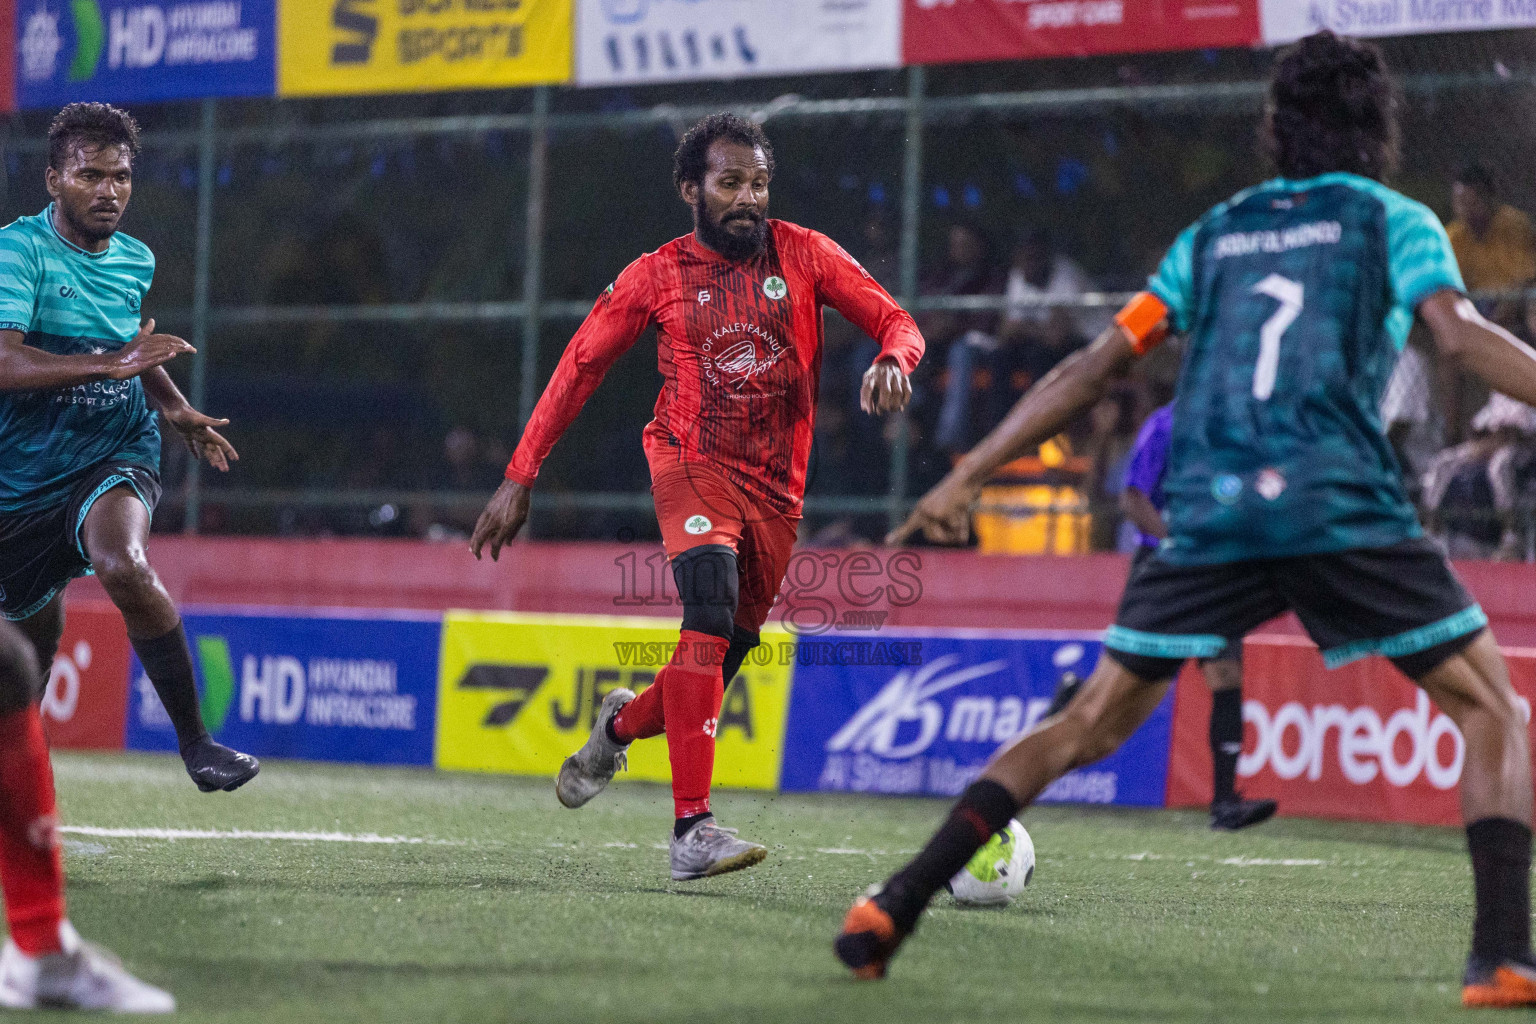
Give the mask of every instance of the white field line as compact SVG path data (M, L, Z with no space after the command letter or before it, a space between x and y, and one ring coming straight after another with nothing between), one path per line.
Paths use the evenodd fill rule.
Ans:
M443 840L414 837L381 835L374 833L355 834L338 832L272 831L148 828L107 828L91 826L61 826L62 833L102 838L135 838L169 840L203 839L349 843L379 845L465 845L463 841Z

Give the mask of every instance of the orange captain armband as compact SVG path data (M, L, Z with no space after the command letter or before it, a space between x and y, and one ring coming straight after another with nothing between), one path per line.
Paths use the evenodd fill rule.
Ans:
M1164 302L1152 293L1144 291L1135 296L1115 317L1115 321L1126 333L1131 340L1133 351L1139 356L1145 355L1164 341L1168 332L1166 322L1169 311Z

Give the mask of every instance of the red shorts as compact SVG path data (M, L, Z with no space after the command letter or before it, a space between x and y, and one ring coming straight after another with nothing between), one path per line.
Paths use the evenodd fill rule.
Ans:
M737 555L740 597L734 623L747 630L758 631L766 621L785 576L801 517L786 514L741 489L713 467L702 463L673 463L653 473L652 495L668 560L701 545L725 545Z

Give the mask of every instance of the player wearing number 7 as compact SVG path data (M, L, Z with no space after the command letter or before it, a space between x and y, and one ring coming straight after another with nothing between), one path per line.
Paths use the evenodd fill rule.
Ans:
M1097 669L1070 704L1001 751L917 857L851 910L835 946L840 959L862 977L879 977L935 892L997 831L1059 775L1111 753L1149 716L1185 659L1219 657L1226 641L1293 609L1333 667L1373 653L1386 656L1418 683L1458 726L1466 742L1461 798L1473 867L1476 911L1462 997L1468 1006L1536 1005L1536 964L1530 948L1531 774L1527 729L1484 614L1422 534L1376 409L1415 314L1428 325L1442 354L1513 398L1536 403L1536 353L1480 317L1468 299L1445 232L1429 210L1380 184L1396 151L1395 93L1378 50L1325 32L1304 39L1276 60L1265 129L1282 176L1223 202L1180 235L1148 288L1093 345L1049 374L921 503L891 541L923 529L932 540L962 540L978 488L1003 464L1052 435L1099 398L1113 377L1173 330L1186 336L1165 480L1167 540L1131 574Z

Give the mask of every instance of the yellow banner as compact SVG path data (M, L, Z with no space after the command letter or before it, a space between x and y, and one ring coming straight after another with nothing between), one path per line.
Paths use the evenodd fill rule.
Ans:
M650 618L451 612L445 618L439 681L437 765L446 769L554 776L565 758L585 743L603 696L619 686L639 691L652 682L678 639L678 627ZM752 654L727 692L718 725L714 780L717 785L774 790L778 784L795 646L793 636L780 630L764 629L762 646ZM657 781L671 780L665 736L637 742L630 747L628 779Z
M569 81L572 76L573 0L285 0L279 4L279 94L287 96L398 93L516 86Z

